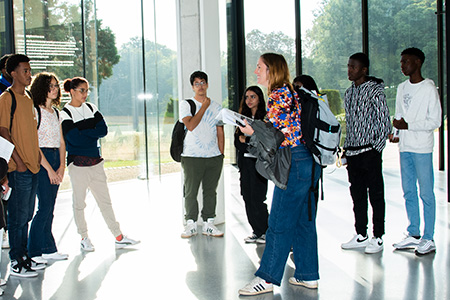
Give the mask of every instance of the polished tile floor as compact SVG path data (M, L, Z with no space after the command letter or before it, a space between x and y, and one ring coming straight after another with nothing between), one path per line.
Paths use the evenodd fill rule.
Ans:
M97 249L94 253L82 254L79 249L80 239L76 231L72 216L70 192L60 192L55 212L54 233L60 251L71 255L67 261L53 262L34 279L22 279L9 276L7 251L3 250L0 267L1 277L8 279L4 294L0 299L53 299L57 300L72 299L80 300L101 299L194 299L210 300L231 299L358 299L403 299L407 300L436 299L450 299L450 254L449 205L447 201L446 176L444 172L435 171L435 189L437 200L437 218L435 239L438 252L424 257L417 257L414 253L393 251L392 243L401 239L407 223L401 192L398 165L398 149L389 145L384 154L384 176L386 188L386 230L384 251L377 254L367 255L360 251L343 251L339 245L354 236L352 204L349 196L346 169L326 168L324 178L325 200L319 203L318 216L319 258L321 279L317 291L292 286L286 281L293 273L293 264L289 259L281 287L276 287L274 293L251 297L238 297L238 290L251 280L264 250L263 246L245 244L243 240L250 232L239 190L238 172L231 166L225 167L226 223L218 226L225 231L225 238L213 238L200 235L190 239L181 239L182 219L180 173L172 174L148 181L134 180L110 184L110 190L116 214L124 233L143 242L132 249L115 251L113 238L106 226L90 194L86 214L91 239Z

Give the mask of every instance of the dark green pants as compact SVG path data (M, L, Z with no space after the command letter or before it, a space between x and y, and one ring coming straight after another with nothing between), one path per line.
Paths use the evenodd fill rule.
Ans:
M203 207L201 213L201 218L205 221L209 218L215 218L215 212L217 199L217 195L216 191L221 174L223 163L223 155L215 157L209 158L181 157L181 164L184 171L184 186L185 208L186 212L185 219L187 220L191 219L197 221L199 211L197 197L200 184L202 184L203 194Z

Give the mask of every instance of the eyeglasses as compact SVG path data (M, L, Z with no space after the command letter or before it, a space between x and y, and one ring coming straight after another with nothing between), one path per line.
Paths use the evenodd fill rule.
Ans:
M80 88L78 89L72 89L79 92L83 94L85 93L89 94L90 93L89 89Z
M202 82L198 82L194 83L194 86L199 87L199 86L203 86L207 84L205 81L200 81Z
M55 84L50 84L49 87L51 90L56 89L58 88L59 90L59 85L57 84L53 85Z

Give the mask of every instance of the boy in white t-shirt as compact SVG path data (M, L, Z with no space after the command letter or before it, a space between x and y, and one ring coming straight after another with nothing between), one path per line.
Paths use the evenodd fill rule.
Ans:
M391 137L391 142L399 143L401 173L402 185L409 224L407 228L407 236L401 241L392 245L397 249L416 248L415 253L419 255L424 255L435 251L436 247L433 239L434 233L436 209L434 190L434 183L432 154L434 143L434 130L441 126L441 109L438 92L432 80L423 78L421 74L421 68L426 56L421 50L416 48L407 48L401 54L401 69L403 74L410 78L398 86L396 101L396 118L393 122L393 126L399 130L399 137ZM420 217L417 184L419 184L420 195L424 209L424 234L420 236Z
M196 71L190 75L190 82L195 95L191 100L195 103L196 108L196 112L194 116L191 115L191 108L187 101L180 102L180 121L183 122L188 130L184 142L184 146L181 160L181 164L184 172L184 192L186 216L185 214L186 224L185 229L181 235L182 238L188 238L197 234L197 218L199 213L197 197L200 184L202 184L203 194L203 207L201 212L201 216L203 220L203 234L218 237L222 236L225 234L215 227L214 223L216 204L216 191L220 177L223 165L224 141L224 136L223 125L215 118L221 109L220 105L212 101L207 96L208 82L208 78L207 74L201 71Z

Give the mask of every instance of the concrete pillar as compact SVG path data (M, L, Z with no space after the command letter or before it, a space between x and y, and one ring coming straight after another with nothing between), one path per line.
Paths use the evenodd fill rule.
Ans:
M219 15L218 0L177 0L177 21L178 43L177 49L178 55L178 83L180 99L184 99L192 97L193 93L189 80L190 75L193 71L200 70L207 73L209 86L208 91L208 95L212 100L222 105L221 72L220 64L221 58L220 46ZM217 191L216 224L225 222L224 183L223 174L222 174ZM198 198L201 212L202 203L201 187ZM184 220L184 198L182 210Z

